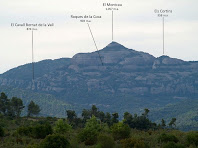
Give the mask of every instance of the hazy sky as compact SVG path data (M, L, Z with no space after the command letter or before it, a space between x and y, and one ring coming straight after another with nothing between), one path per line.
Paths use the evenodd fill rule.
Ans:
M81 23L79 20L71 19L71 15L97 15L102 16L102 19L96 19L91 22L90 25L99 49L103 48L112 41L111 38L111 11L106 11L102 4L107 2L114 3L119 3L123 4L119 11L114 11L114 41L118 42L129 48L141 51L147 52L157 57L162 56L162 18L158 17L154 12L155 9L168 9L174 11L165 20L165 54L171 57L179 58L185 60L194 60L198 61L198 1L196 0L0 0L0 54L0 73L2 73L17 66L32 62L31 61L31 31L27 31L25 27L11 27L11 23L54 23L55 27L40 28L36 31L34 31L34 39L35 61L39 61L45 59L55 59L65 57L71 57L75 54L81 52L91 52L96 50L86 23Z

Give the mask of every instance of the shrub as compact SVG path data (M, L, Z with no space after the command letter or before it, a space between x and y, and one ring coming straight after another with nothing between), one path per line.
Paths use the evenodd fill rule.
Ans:
M115 140L119 140L127 138L130 136L130 127L122 122L120 122L115 124L114 124L111 129L112 131L113 136Z
M165 148L184 148L186 147L181 144L177 144L173 142L169 142L167 143L162 147Z
M45 125L36 125L36 126L32 128L32 136L35 138L39 139L39 138L43 139L44 138L48 135L52 134L53 132L51 125L47 124L43 124Z
M158 142L166 142L164 143L169 142L173 142L177 143L179 141L177 137L171 134L166 134L165 133L161 134L158 138Z
M111 136L102 134L98 136L98 144L99 144L101 148L114 148L115 144L114 140Z
M39 138L37 139L42 138L42 139L44 138L48 135L53 133L53 131L51 125L47 124L42 124L44 125L38 125L30 127L19 127L16 132L17 134L26 136L30 136L34 138Z
M28 148L39 148L39 145L37 144L31 144L26 147Z
M188 145L193 144L196 146L198 146L198 133L196 132L189 132L187 135L187 140L186 138L187 142Z
M94 145L97 141L98 132L95 130L88 129L84 129L79 135L79 138L81 142L85 142L85 145Z
M59 119L56 123L55 128L54 128L56 133L58 133L63 134L67 132L72 128L67 122L63 121L63 119Z
M70 143L69 142L64 136L55 134L56 135L49 135L41 142L40 147L41 148L68 148L70 147Z
M5 133L3 128L1 126L0 128L0 137L3 137Z
M17 134L26 136L30 136L32 132L32 127L19 127L17 130Z
M121 140L122 147L125 148L147 148L148 146L144 143L145 142L139 139L131 138L127 138L129 139L125 139Z
M96 117L93 116L92 118L87 121L85 127L81 133L80 131L79 137L78 135L80 141L83 142L85 142L85 145L92 145L96 143L97 141L97 136L99 135L100 127L100 126L96 118Z

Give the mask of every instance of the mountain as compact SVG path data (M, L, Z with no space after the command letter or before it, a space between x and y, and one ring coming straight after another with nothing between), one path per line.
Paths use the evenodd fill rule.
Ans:
M3 86L26 90L38 93L53 95L56 99L81 108L86 108L95 103L101 110L113 112L118 111L122 114L126 111L134 113L136 112L141 113L145 107L151 110L161 109L169 104L175 104L192 99L196 99L198 95L198 62L190 62L166 56L162 56L157 58L147 53L131 50L116 42L112 42L101 50L89 53L79 53L70 58L65 58L54 60L46 60L35 63L35 78L33 82L32 77L32 64L26 64L10 70L0 75L0 86L5 87Z

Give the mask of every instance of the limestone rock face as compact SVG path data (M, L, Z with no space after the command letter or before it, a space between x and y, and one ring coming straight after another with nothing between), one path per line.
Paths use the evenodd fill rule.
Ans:
M82 67L88 67L97 68L102 65L103 62L104 66L105 67L110 65L112 66L113 64L116 68L118 66L127 68L128 67L134 67L134 69L138 67L136 66L146 66L151 68L155 59L156 58L147 53L140 52L134 51L136 50L129 49L118 43L114 42L112 42L104 48L98 52L98 51L90 53L81 53L74 55L72 59L71 60L71 64L74 65L79 65Z

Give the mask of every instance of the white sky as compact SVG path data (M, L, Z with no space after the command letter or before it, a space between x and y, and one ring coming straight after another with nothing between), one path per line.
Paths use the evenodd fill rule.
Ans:
M24 28L14 28L9 25L12 23L54 23L56 27L50 28L42 28L34 32L34 39L35 61L38 61L46 59L55 59L65 57L71 57L75 54L81 52L91 52L96 50L86 23L81 23L77 20L69 18L72 15L101 15L102 19L93 20L90 25L99 49L104 47L111 42L111 11L106 11L102 5L104 2L119 3L123 4L119 11L114 11L114 40L129 48L141 51L147 52L157 57L162 56L162 18L157 17L157 14L154 13L154 9L170 9L174 12L167 18L165 18L165 54L171 57L179 58L185 60L193 60L198 61L198 1L196 0L71 0L0 0L0 73L2 73L17 66L32 62L31 61L31 31L28 31Z

